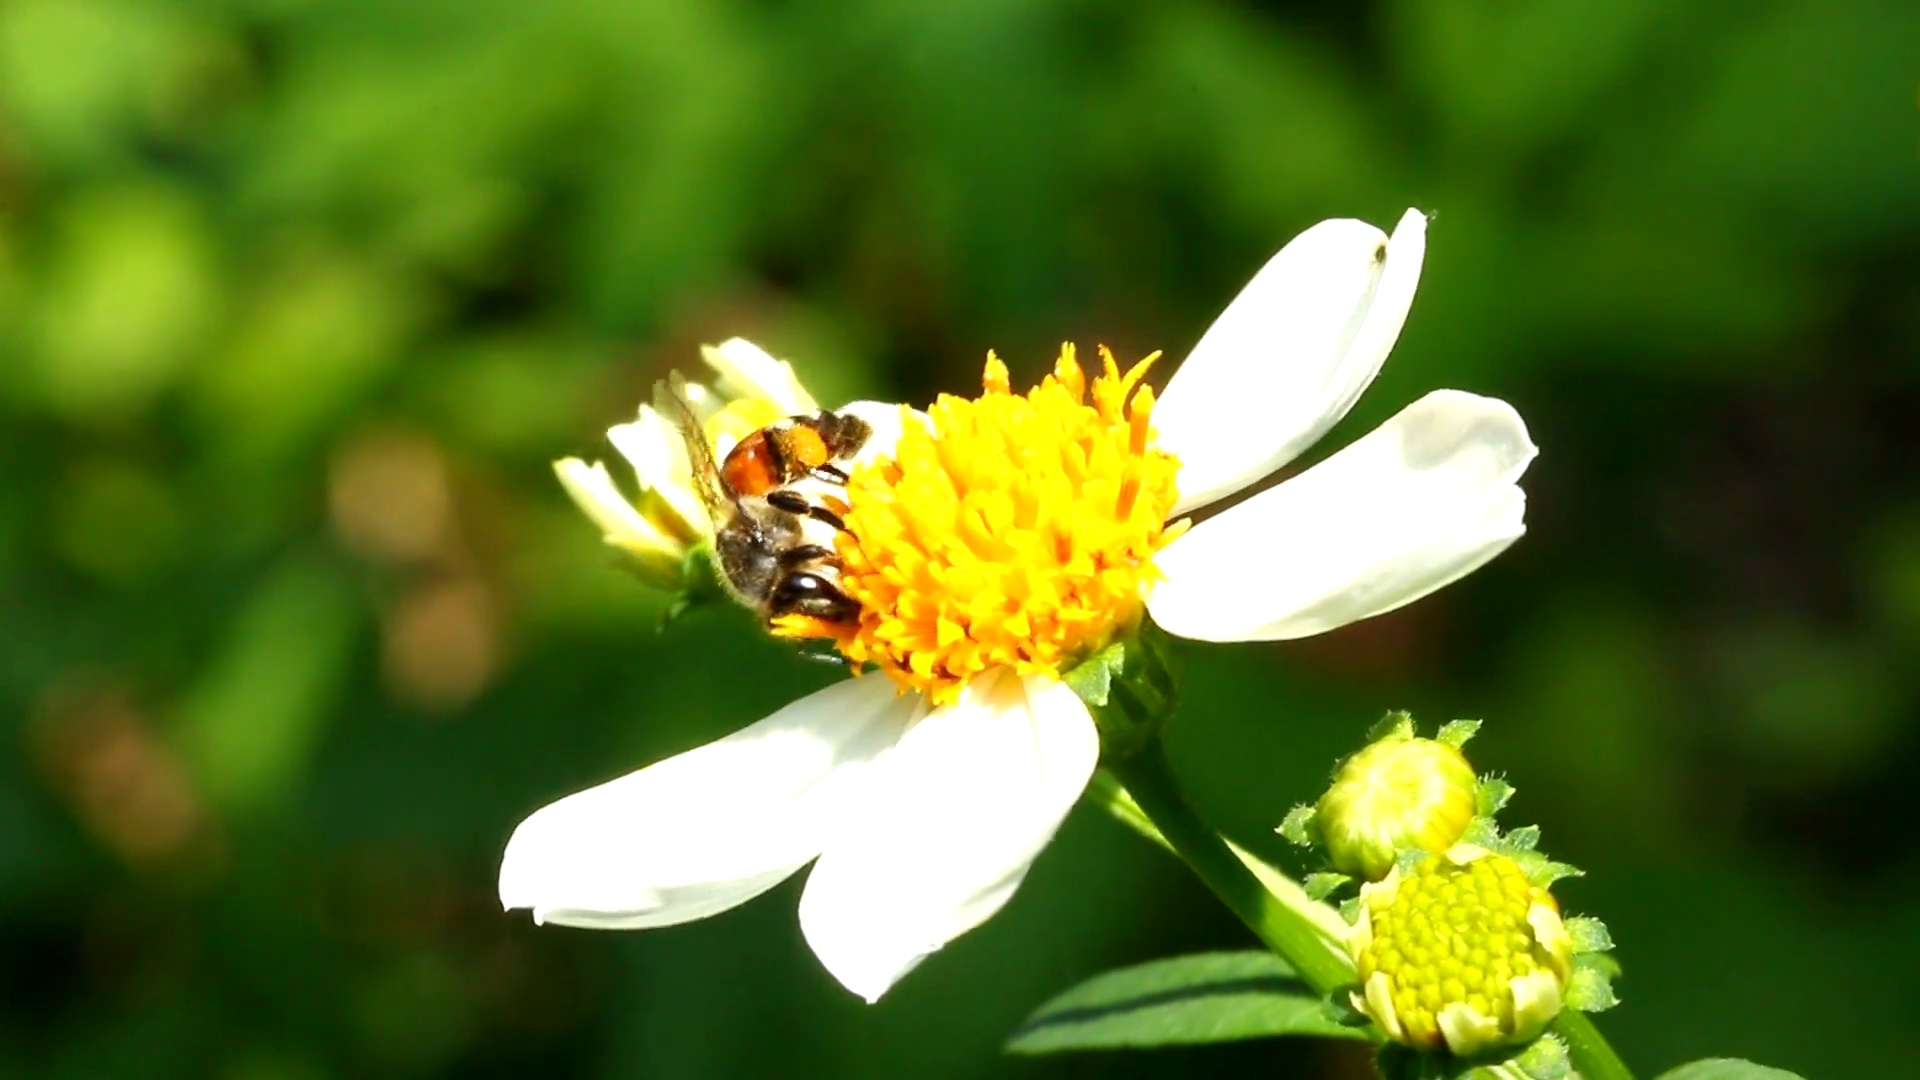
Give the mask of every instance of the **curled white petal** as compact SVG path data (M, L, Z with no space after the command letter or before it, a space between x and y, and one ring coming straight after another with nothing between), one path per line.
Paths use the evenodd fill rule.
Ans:
M1515 483L1537 452L1519 415L1505 402L1445 389L1425 396L1363 438L1298 476L1204 522L1171 544L1156 560L1165 578L1148 598L1152 618L1171 633L1205 641L1278 640L1307 636L1388 611L1420 598L1481 566L1524 533L1524 495Z
M702 357L718 374L721 389L733 398L750 398L768 401L777 407L783 415L801 415L815 413L820 408L801 383L788 363L776 359L760 347L742 338L732 338L717 346L702 346Z
M618 489L602 463L596 462L590 465L580 459L572 457L553 462L555 474L578 507L600 527L607 542L639 554L655 553L670 556L683 546L646 519Z
M531 908L536 921L595 928L635 928L670 925L706 917L744 902L789 876L817 854L836 800L856 785L859 772L895 743L916 716L918 697L898 697L890 681L875 677L842 682L810 695L733 735L560 800L534 813L515 830L503 857L498 890L505 908Z
M1506 1041L1497 1018L1488 1016L1462 1002L1453 1002L1442 1008L1435 1018L1447 1047L1454 1054L1463 1057L1475 1056Z
M1177 513L1203 505L1248 486L1300 454L1343 417L1378 372L1405 322L1424 259L1426 218L1410 208L1390 238L1373 226L1353 219L1326 220L1301 233L1267 263L1215 321L1170 380L1153 413L1161 446L1181 459Z
M1511 1040L1517 1042L1533 1038L1546 1028L1562 1009L1564 1000L1561 981L1552 971L1537 969L1529 974L1513 978L1509 982L1513 1011L1513 1030L1510 1034Z
M1398 1016L1392 995L1391 978L1384 972L1376 971L1368 979L1363 988L1364 996L1355 993L1351 998L1354 1008L1365 1012L1379 1023L1383 1031L1395 1040L1404 1040L1406 1036L1405 1029Z
M694 486L690 461L684 439L677 427L649 405L641 405L636 420L609 429L608 438L633 468L642 492L656 494L670 513L696 535L711 535L712 527L708 514Z
M866 778L852 814L837 826L806 885L799 911L805 937L826 968L850 990L872 1002L928 955L992 915L1006 903L1083 790L1099 755L1098 735L1086 707L1058 680L1000 672L974 680L955 705L937 710L913 728Z

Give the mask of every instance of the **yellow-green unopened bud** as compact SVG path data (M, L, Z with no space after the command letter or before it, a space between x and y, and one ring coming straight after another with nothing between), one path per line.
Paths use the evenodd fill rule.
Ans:
M1362 989L1352 1001L1396 1041L1426 1051L1446 1050L1462 1058L1535 1039L1561 1009L1565 982L1571 975L1572 943L1553 900L1545 889L1532 885L1515 861L1470 845L1458 845L1441 855L1427 857L1404 875L1396 869L1384 881L1362 886L1360 912L1349 941Z
M1334 869L1372 882L1383 878L1392 867L1400 850L1411 848L1441 853L1458 841L1477 812L1478 782L1469 763L1456 747L1440 741L1396 733L1376 741L1346 760L1316 807L1314 820Z

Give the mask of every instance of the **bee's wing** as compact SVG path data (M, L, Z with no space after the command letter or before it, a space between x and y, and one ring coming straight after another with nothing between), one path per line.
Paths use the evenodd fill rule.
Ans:
M672 421L681 434L688 455L693 481L717 532L736 512L735 500L722 483L719 469L702 427L686 395L684 381L678 372L671 372L668 379L655 384L655 408Z

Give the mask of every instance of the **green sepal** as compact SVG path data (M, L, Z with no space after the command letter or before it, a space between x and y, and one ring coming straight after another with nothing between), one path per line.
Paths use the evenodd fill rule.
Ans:
M1300 804L1291 809L1275 831L1294 845L1305 847L1313 845L1316 841L1314 822L1316 811L1314 805Z
M1478 720L1453 720L1443 725L1434 736L1435 740L1453 747L1458 751L1478 732L1482 722Z
M1532 851L1537 847L1541 833L1539 826L1535 825L1530 825L1516 828L1507 832L1504 837L1505 843L1510 850L1525 851Z
M1341 901L1338 907L1338 911L1342 918L1351 926L1356 923L1361 909L1361 904L1357 895Z
M1394 1043L1385 1044L1376 1056L1376 1067L1386 1080L1513 1080L1517 1074L1535 1080L1566 1080L1575 1075L1567 1045L1556 1036L1546 1034L1513 1052L1506 1049L1492 1051L1487 1055L1465 1060L1443 1052L1425 1053Z
M1477 816L1471 821L1460 837L1458 842L1493 850L1500 849L1503 839L1493 818L1485 816Z
M1608 953L1576 953L1573 958L1574 966L1596 971L1610 981L1618 978L1622 972L1622 966L1617 958Z
M1569 864L1557 862L1535 851L1524 849L1516 849L1504 846L1497 846L1490 850L1496 850L1510 858L1518 865L1532 884L1546 888L1563 879L1584 876L1584 871Z
M1371 726L1366 735L1365 745L1370 745L1388 737L1411 738L1417 734L1416 727L1410 712L1403 710L1393 710L1388 712Z
M1515 788L1502 777L1489 775L1481 778L1478 793L1478 813L1482 816L1491 818L1504 808L1514 795Z
M1611 962L1611 957L1596 956L1576 956L1571 976L1563 992L1563 1000L1566 1007L1585 1012L1598 1012L1615 1007L1619 1000L1612 988L1610 975L1599 961ZM1618 964L1610 964L1616 971Z
M1351 876L1335 872L1308 873L1302 881L1302 886L1309 898L1318 901L1324 900L1354 880Z
M1564 923L1572 942L1573 950L1577 953L1601 953L1615 948L1608 929L1599 919L1588 916L1571 916L1564 919Z
M1177 703L1177 687L1169 665L1166 637L1150 622L1144 621L1133 631L1087 657L1064 674L1063 680L1086 705L1100 733L1102 761L1124 760L1147 746L1159 733Z
M1539 1038L1511 1059L1511 1064L1533 1080L1563 1080L1571 1074L1572 1066L1568 1050L1564 1042L1554 1035L1548 1034Z

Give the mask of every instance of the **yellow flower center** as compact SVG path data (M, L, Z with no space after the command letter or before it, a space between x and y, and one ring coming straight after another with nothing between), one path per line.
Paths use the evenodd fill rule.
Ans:
M1165 525L1176 499L1177 460L1156 447L1150 420L1154 397L1142 379L1157 353L1122 373L1109 350L1100 350L1104 370L1089 382L1067 343L1051 375L1023 396L1011 391L1006 365L989 353L980 398L941 397L928 411L928 424L908 423L891 459L878 459L855 470L846 489L845 532L838 540L842 589L862 606L858 622L844 627L789 619L783 632L831 638L853 664L874 663L904 686L926 692L938 703L953 701L967 680L993 669L1056 674L1138 621L1146 590L1157 577L1152 559L1185 525Z
M1535 905L1558 911L1550 895L1530 883L1517 863L1501 855L1486 855L1461 866L1438 854L1422 860L1399 884L1388 903L1368 903L1372 938L1355 959L1363 986L1377 971L1387 975L1392 1004L1409 1044L1435 1050L1444 1044L1441 1015L1450 1006L1463 1005L1512 1033L1516 1025L1512 980L1545 970L1559 971L1563 964L1537 936L1531 913Z

